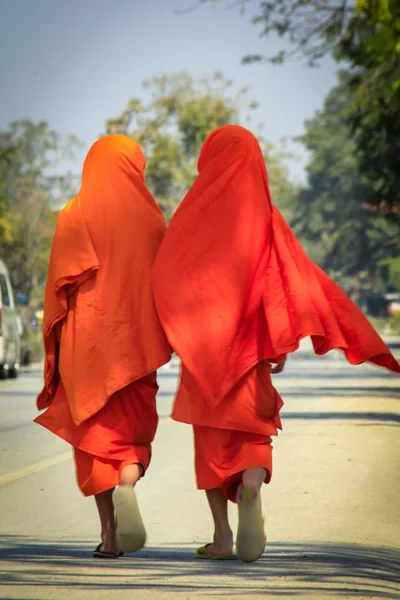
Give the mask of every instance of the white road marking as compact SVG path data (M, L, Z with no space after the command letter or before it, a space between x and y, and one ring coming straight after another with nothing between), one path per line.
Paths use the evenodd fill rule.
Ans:
M4 485L11 482L41 471L49 467L54 466L72 458L72 453L73 452L69 451L48 459L41 460L26 467L21 468L1 476L0 477L0 486Z

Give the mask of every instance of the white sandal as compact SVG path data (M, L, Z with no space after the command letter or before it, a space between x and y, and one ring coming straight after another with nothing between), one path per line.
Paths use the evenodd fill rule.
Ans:
M236 552L239 559L245 562L254 562L263 554L266 541L266 537L264 529L264 521L262 511L260 492L254 498L254 489L242 486L238 493L238 526L236 542Z
M139 508L135 492L132 486L124 485L116 488L113 493L112 497L116 519L116 544L121 552L136 552L144 547L146 540L146 532Z

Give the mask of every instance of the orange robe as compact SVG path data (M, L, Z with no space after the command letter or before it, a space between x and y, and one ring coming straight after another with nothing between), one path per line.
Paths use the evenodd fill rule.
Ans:
M157 427L155 399L157 389L155 371L170 359L170 348L157 316L150 284L151 269L166 228L164 217L144 182L145 158L138 144L125 136L113 135L101 139L92 146L84 163L81 190L60 213L53 242L47 281L43 324L45 353L44 387L37 400L39 410L48 409L34 420L74 445L78 482L84 494L94 494L116 486L121 466L127 462L140 462L146 470L150 460L151 446Z
M342 349L349 363L358 364L368 361L400 373L400 366L362 313L338 286L307 257L289 227L271 201L264 159L257 140L249 131L237 126L224 126L211 134L203 146L198 163L199 175L173 217L157 256L152 275L153 291L160 320L172 346L182 361L182 379L173 410L173 418L194 424L197 474L201 487L215 486L216 478L202 476L210 471L211 462L220 473L220 486L244 467L243 459L237 459L234 441L220 438L218 432L229 430L243 437L245 431L252 435L259 432L259 421L254 403L244 391L254 384L254 367L266 361L276 362L297 349L302 338L310 336L317 354L323 354L334 348ZM267 404L276 407L276 415L264 418L265 429L260 435L275 435L270 430L278 418L279 410L272 384L268 377L268 390L263 389L260 381L253 394L263 394ZM256 444L246 444L247 463L252 463ZM215 435L204 431L201 440L196 434L200 426L217 429Z
M269 482L272 476L272 457L271 436L277 436L277 429L282 429L279 413L283 405L281 397L272 385L271 376L271 367L268 362L262 361L248 371L217 406L210 410L207 399L183 363L182 367L181 378L171 417L178 421L192 424L194 432L195 466L198 489L221 488L230 500L236 501L236 492L241 480L241 474L244 470L254 467L264 467L267 473L265 483Z

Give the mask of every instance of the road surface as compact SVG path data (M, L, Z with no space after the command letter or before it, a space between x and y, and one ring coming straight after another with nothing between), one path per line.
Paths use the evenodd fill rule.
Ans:
M211 522L204 494L194 488L191 427L172 422L168 417L178 374L177 362L160 370L158 399L160 422L150 470L137 489L148 532L148 546L139 553L113 561L92 560L91 552L98 542L99 527L93 499L84 499L76 487L71 452L65 443L31 422L35 415L35 396L42 384L41 371L24 372L17 381L0 382L0 598L40 600L84 599L157 599L250 598L254 600L271 598L318 599L400 599L400 377L373 368L349 366L335 354L322 360L302 354L288 361L286 370L274 380L286 404L282 412L284 431L274 443L275 463L272 483L262 489L268 539L265 555L256 563L196 561L194 548L211 540ZM236 522L235 506L231 506L232 522Z

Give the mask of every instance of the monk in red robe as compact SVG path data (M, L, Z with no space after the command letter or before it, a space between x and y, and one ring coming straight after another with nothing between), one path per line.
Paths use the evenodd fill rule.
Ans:
M170 360L170 348L159 321L154 304L150 278L152 266L166 229L164 216L144 183L145 158L138 144L128 137L113 135L100 139L91 147L84 164L81 190L59 214L52 247L46 290L43 325L45 353L44 388L37 400L38 409L45 410L35 421L73 445L78 485L85 496L94 495L101 522L101 542L94 552L95 558L116 558L122 552L135 552L145 544L146 535L134 491L135 484L148 468L151 457L151 446L158 424L155 398L157 391L156 370Z
M227 500L238 503L239 521L236 543L237 556L244 561L254 561L263 553L265 541L260 495L261 484L270 482L272 472L271 438L281 426L279 412L283 404L271 381L272 364L276 364L275 372L282 370L286 356L297 349L302 338L310 336L316 353L322 355L334 348L341 349L351 364L369 362L400 373L400 366L361 312L332 280L308 258L278 210L272 205L263 155L256 138L244 128L231 125L215 130L207 139L201 151L198 164L199 175L175 214L162 243L153 269L152 283L158 313L170 343L182 361L181 379L172 414L173 419L193 425L197 485L206 492L215 524L214 542L198 549L197 558L233 559L233 537L227 517Z

